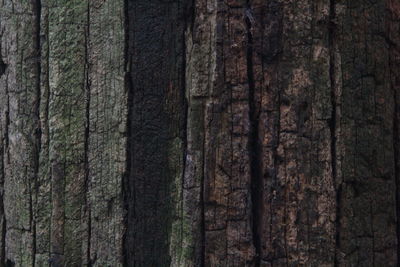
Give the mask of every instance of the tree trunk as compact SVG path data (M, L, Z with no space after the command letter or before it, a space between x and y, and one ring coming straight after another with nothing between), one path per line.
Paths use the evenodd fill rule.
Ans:
M399 266L400 253L400 1L285 0L1 0L0 9L0 266L358 266Z

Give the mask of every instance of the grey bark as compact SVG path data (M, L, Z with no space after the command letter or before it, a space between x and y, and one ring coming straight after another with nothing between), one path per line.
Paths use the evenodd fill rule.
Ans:
M0 266L342 266L398 266L400 255L400 175L400 49L400 0L369 1L313 0L146 0L1 0L0 8Z

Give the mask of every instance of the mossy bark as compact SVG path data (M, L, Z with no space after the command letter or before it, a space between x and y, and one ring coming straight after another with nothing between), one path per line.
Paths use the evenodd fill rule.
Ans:
M397 266L400 255L400 174L400 2L396 0L371 1L313 0L135 0L1 0L0 9L0 266L325 266Z

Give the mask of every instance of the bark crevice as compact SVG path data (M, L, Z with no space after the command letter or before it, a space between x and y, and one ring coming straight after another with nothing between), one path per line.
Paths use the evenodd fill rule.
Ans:
M34 24L34 45L36 61L35 68L35 73L36 77L35 84L36 98L34 104L34 114L37 125L34 132L35 140L34 170L33 193L32 190L32 184L30 184L31 190L30 199L30 212L31 220L30 224L32 232L32 266L34 267L36 263L36 253L37 249L36 245L37 241L36 234L36 220L34 217L34 209L38 205L33 201L37 201L39 190L39 180L40 156L41 148L42 130L40 118L41 87L41 40L40 36L41 28L41 13L42 5L41 0L33 0L33 12L35 17Z
M3 33L0 33L0 79L2 75L4 75L6 70L8 66L9 65L5 63L3 59L2 51L2 47L1 40L3 36Z
M124 232L122 248L123 252L123 265L128 267L129 263L129 257L130 253L129 251L128 228L128 219L130 207L129 202L132 193L130 187L129 179L131 175L131 171L132 167L131 165L132 157L131 153L132 127L133 92L132 78L130 70L131 66L129 52L129 43L130 39L129 32L129 14L128 10L129 6L129 0L124 0L124 30L125 36L124 59L125 59L124 66L124 83L125 89L127 96L127 116L125 129L126 133L126 149L125 154L126 162L125 171L122 182L123 186L122 190L124 210Z
M336 207L335 230L335 245L334 262L334 266L339 266L339 256L338 254L340 246L340 230L341 204L342 184L338 183L337 170L337 136L336 132L337 128L337 95L336 68L336 45L337 47L336 40L337 39L336 32L336 0L330 0L329 21L329 51L330 55L329 64L329 70L331 93L331 116L329 122L330 131L331 139L330 149L331 157L331 164L333 187L335 188L336 196Z
M400 132L399 125L400 111L400 107L397 98L397 93L394 89L394 103L393 126L393 132L394 166L394 172L395 186L396 208L396 217L397 221L396 225L397 239L397 266L400 266L400 183L400 157L399 159L400 151L399 136Z
M87 244L86 255L86 259L88 266L91 266L91 227L91 210L89 201L88 197L90 177L89 154L90 123L90 119L91 89L90 73L89 50L90 26L90 1L88 1L87 10L87 24L85 34L85 69L84 67L86 97L85 118L84 145L84 173L85 177L84 184L84 199L85 211L84 216L86 216L87 224Z
M5 203L4 205L5 197L4 198L5 192L4 186L5 178L5 169L6 159L8 159L9 132L9 126L10 122L9 113L9 99L8 84L6 79L4 91L5 89L6 104L4 112L5 117L4 130L1 137L1 145L0 149L1 157L1 161L0 193L0 214L2 222L1 223L1 237L0 260L0 266L6 266L6 232L7 222L5 212ZM2 53L2 43L3 33L0 36L0 79L5 72L6 72L7 64L4 63Z
M250 1L247 1L247 5L245 21L247 33L247 75L249 94L248 93L250 126L249 141L249 150L251 178L251 189L252 211L252 225L253 243L256 254L254 261L255 267L260 266L261 258L261 237L260 224L262 193L262 173L260 164L261 162L260 158L259 135L258 123L259 119L259 114L256 107L256 99L255 92L256 88L255 83L253 60L253 36L252 29L254 20L250 4Z
M8 66L3 60L1 54L1 46L0 49L0 77L4 74Z

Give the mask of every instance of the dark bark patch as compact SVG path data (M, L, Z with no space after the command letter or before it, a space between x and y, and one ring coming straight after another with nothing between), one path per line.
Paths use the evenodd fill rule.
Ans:
M0 77L4 74L8 66L3 60L0 56Z

